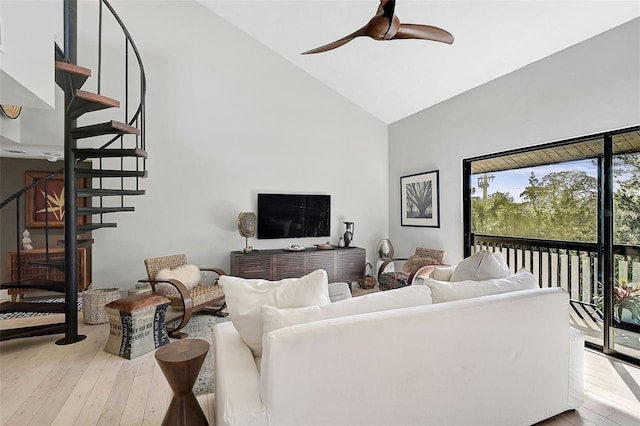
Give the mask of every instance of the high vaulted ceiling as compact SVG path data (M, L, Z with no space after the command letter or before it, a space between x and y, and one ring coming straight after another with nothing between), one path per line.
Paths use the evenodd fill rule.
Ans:
M640 0L617 1L555 1L549 0L527 1L460 1L456 0L438 1L397 0L395 11L401 22L433 25L447 30L455 36L453 45L421 40L398 40L379 42L363 36L331 51L313 55L304 55L300 53L336 40L362 27L376 13L379 0L336 1L318 0L198 0L206 7L384 122L389 124L520 68L640 16Z
M597 35L640 16L640 0L539 0L465 1L397 0L395 12L403 23L425 24L444 28L455 36L453 45L421 40L397 40L381 42L361 37L331 51L313 55L300 55L305 51L334 41L365 25L376 12L380 0L197 0L216 14L384 122L389 124ZM0 135L0 156L23 158L61 158L62 147L16 144Z

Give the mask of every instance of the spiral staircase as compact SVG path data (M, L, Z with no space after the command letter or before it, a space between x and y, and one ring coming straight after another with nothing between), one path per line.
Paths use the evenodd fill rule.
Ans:
M139 189L139 181L147 176L145 142L145 102L146 83L143 65L137 48L125 25L107 0L96 0L99 4L98 46L98 68L96 77L92 77L92 70L77 65L77 0L64 0L64 49L55 45L55 82L65 93L64 168L53 173L19 191L0 203L0 208L15 209L17 220L16 239L17 263L21 266L21 234L20 217L24 216L25 201L28 193L38 185L45 185L55 176L63 175L65 195L64 240L59 242L64 248L64 257L52 254L37 263L45 269L54 268L64 272L64 282L43 278L21 278L19 267L17 280L0 284L0 289L32 289L64 294L63 302L35 303L22 301L0 303L0 313L15 312L65 313L65 321L61 323L0 330L0 340L5 340L43 335L65 334L56 344L71 344L82 340L86 337L78 334L78 248L93 243L92 232L102 228L115 228L117 223L104 220L111 213L134 211L134 207L125 205L125 197L143 195L146 191ZM123 102L100 94L104 79L113 77L103 70L103 23L108 19L124 35L125 45L123 49L122 66L110 66L110 70L124 68L124 76L118 75L114 80L123 82ZM47 251L50 245L50 227L47 219L45 227L45 238ZM82 88L93 78L97 91ZM80 167L80 162L90 162L91 168ZM85 186L76 184L80 178L89 183ZM43 215L49 217L48 206ZM83 120L83 125L78 125L78 119ZM110 117L104 121L107 110ZM94 114L102 109L103 114Z

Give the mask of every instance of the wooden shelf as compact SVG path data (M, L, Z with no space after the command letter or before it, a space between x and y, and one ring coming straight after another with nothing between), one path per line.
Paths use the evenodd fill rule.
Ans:
M18 260L18 251L8 251L8 281L13 282L19 279L23 280L30 279L41 279L65 282L65 273L60 269L35 263L47 259L47 250L43 249L33 249L31 250L20 250L20 260ZM91 284L91 247L82 247L78 249L78 292L86 290ZM11 297L12 301L15 302L17 296L23 297L25 293L43 291L36 289L15 288L17 289L8 289L8 293ZM50 248L48 251L48 257L52 259L64 256L64 248Z

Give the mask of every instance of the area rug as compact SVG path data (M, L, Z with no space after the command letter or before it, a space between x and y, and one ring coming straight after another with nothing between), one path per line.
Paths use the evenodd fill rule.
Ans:
M210 348L193 388L194 394L199 395L214 393L214 376L215 372L214 343L214 328L217 323L229 321L229 317L223 318L205 314L201 314L192 316L187 326L181 330L189 334L187 338L201 339L210 343Z
M0 313L0 320L33 317L46 315L50 315L53 313L43 312L9 312L5 313ZM34 303L50 303L48 302L63 303L65 298L55 297L30 297L24 299L25 302ZM78 304L78 311L82 311L82 295L78 295L77 306Z

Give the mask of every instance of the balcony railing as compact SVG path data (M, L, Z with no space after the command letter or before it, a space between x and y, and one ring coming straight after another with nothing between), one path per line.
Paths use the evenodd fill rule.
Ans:
M600 303L603 293L602 280L599 276L598 247L596 243L561 241L482 235L474 234L472 253L482 250L493 252L501 251L513 273L524 267L532 273L541 287L561 287L569 293L573 309L585 323L602 322L602 307ZM616 283L629 283L637 286L640 282L640 246L614 245L614 278ZM614 326L639 333L640 325L616 316Z

